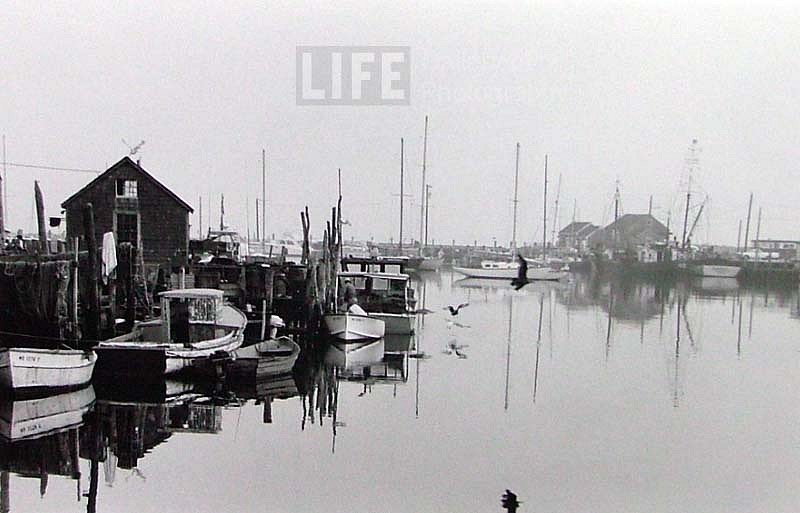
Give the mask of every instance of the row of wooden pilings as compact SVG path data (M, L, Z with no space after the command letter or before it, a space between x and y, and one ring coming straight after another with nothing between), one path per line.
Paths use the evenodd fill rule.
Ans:
M341 250L342 246L341 223L341 197L339 197L337 206L332 208L331 217L326 223L322 241L322 253L317 258L311 259L310 218L307 206L300 214L303 231L303 250L301 263L307 267L306 290L306 302L308 306L307 321L307 332L314 333L319 331L321 320L324 314L337 311L338 299L338 275L341 269Z

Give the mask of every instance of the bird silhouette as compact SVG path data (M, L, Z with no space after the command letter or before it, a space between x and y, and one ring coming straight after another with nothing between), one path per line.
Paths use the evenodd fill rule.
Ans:
M450 312L451 316L457 316L459 313L460 309L469 306L469 303L461 303L457 306L449 305L448 306L443 308L444 310L448 310Z
M527 271L528 267L527 262L520 254L517 254L517 259L519 263L518 272L517 277L512 280L511 283L515 290L519 290L526 285L530 283L527 277Z
M146 142L143 139L141 142L134 146L130 146L123 138L122 140L123 144L125 144L129 149L129 156L132 156L136 154Z

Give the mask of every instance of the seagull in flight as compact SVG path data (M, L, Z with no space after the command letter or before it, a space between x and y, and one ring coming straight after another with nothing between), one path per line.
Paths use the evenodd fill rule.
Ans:
M527 277L528 263L518 252L517 257L519 264L517 277L512 280L511 283L515 290L519 290L529 283L530 283Z
M457 306L449 305L446 307L442 309L447 310L450 312L451 316L457 316L459 313L460 309L469 306L469 303L461 303Z

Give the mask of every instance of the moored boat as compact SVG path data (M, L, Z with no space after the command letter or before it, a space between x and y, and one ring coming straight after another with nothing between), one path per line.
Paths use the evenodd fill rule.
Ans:
M257 379L266 376L283 374L291 372L300 352L300 346L288 337L280 337L265 340L249 346L243 347L235 351L234 356L227 369L227 374L245 377L253 377Z
M402 273L376 272L341 272L339 276L339 291L345 290L346 281L350 282L355 290L358 306L370 317L382 320L385 324L385 335L408 335L413 333L413 322L415 315L413 310L414 302L412 298L413 292L409 285L409 276Z
M159 375L168 374L194 367L205 367L210 359L226 359L242 345L247 319L241 311L223 301L223 292L215 289L182 289L161 293L161 318L138 323L130 333L97 343L95 349L99 358L99 370L104 368L113 372L130 372L149 371Z
M97 358L96 354L90 351L62 349L15 348L0 349L0 383L3 387L17 391L27 391L78 387L90 381Z
M517 262L482 261L480 267L476 268L458 267L453 267L453 270L469 278L492 279L505 279L510 280L517 277L519 266ZM567 277L568 273L562 270L556 270L550 267L537 267L529 266L526 275L529 281L557 281Z
M381 339L385 334L386 326L384 321L367 313L357 305L352 305L347 312L341 313L326 314L324 317L324 323L330 335L335 338L345 342L371 340Z

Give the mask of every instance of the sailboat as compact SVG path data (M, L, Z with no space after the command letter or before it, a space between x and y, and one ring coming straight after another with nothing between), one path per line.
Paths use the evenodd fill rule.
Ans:
M517 251L516 236L518 193L519 159L520 146L517 142L516 149L516 163L515 170L513 210L512 239L510 256L512 260L508 261L482 260L480 267L475 268L454 266L453 270L470 278L497 279L505 279L510 280L517 277L519 265L515 258ZM530 262L526 275L529 280L556 281L566 277L567 273L560 270L555 270L545 265L541 266L534 262ZM545 162L545 182L547 171ZM545 207L546 205L546 185L545 187Z
M426 115L425 122L423 145L422 180L422 186L420 208L419 255L414 258L410 258L408 268L420 271L438 271L441 267L443 263L443 259L440 255L434 256L427 256L426 251L428 243L428 217L431 186L426 183L427 152L428 118Z

